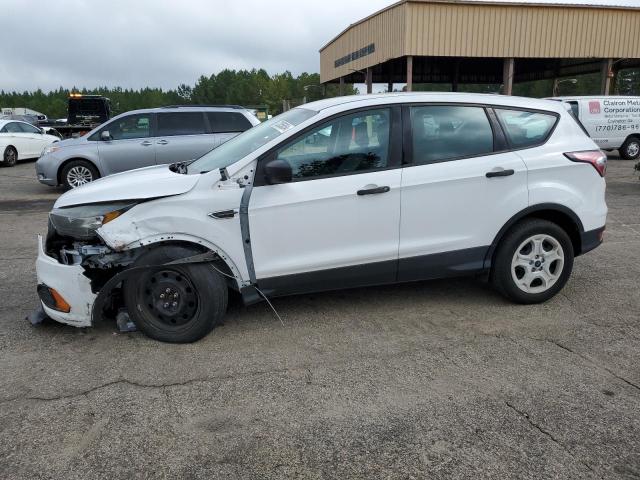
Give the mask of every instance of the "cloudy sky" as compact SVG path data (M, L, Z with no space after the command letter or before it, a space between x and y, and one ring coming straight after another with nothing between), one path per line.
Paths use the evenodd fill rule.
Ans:
M348 25L394 2L394 0L170 0L113 0L103 1L81 0L0 0L2 23L0 30L0 90L54 89L59 86L70 87L122 86L136 88L146 86L174 88L181 83L192 85L200 75L213 73L225 68L265 68L270 74L288 70L294 73L319 71L319 48ZM640 0L559 0L565 3L589 3L640 6Z

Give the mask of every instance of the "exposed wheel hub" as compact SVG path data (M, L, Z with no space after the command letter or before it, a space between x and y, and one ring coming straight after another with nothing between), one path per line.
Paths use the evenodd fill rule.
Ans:
M158 320L169 325L180 325L186 323L193 318L197 310L197 297L195 291L189 279L179 272L170 270L164 270L153 274L149 277L144 288L144 293L146 305Z

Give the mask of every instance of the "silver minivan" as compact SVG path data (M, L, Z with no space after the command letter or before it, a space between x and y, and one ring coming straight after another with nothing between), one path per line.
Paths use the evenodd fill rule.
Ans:
M68 188L75 188L101 177L137 168L186 161L198 158L226 141L260 122L249 110L238 106L172 106L158 108L130 111L117 116L81 137L64 140L45 148L35 165L37 177L41 183L53 186L62 185Z

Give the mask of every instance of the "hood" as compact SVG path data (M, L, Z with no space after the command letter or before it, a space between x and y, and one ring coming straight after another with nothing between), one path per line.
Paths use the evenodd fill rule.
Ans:
M142 168L108 176L67 192L58 198L54 205L54 208L66 207L76 205L125 200L137 200L163 197L185 193L192 189L201 177L200 175L185 175L172 172L167 165L162 165Z
M58 139L57 146L62 147L74 146L78 145L85 144L87 143L87 139L83 136L82 137L63 139L65 140L60 140L56 137L57 141Z

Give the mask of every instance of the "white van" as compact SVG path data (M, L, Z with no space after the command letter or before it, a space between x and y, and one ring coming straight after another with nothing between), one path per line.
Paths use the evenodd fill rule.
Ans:
M580 121L589 135L601 149L608 151L618 149L622 159L637 159L640 155L640 97L634 96L576 96L574 97L553 97L552 100L563 101L569 104L573 113Z

